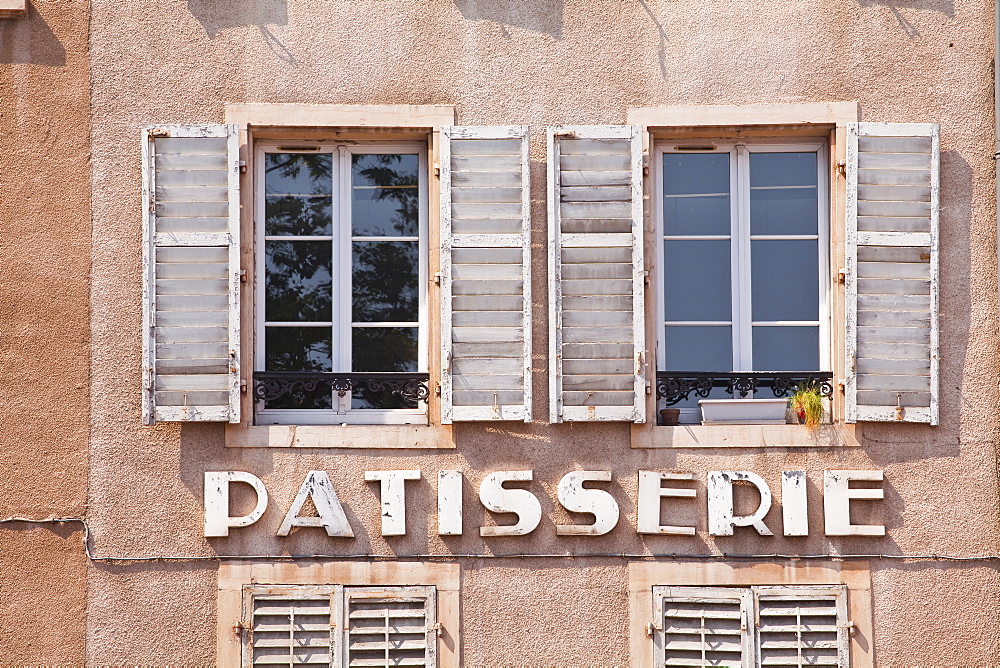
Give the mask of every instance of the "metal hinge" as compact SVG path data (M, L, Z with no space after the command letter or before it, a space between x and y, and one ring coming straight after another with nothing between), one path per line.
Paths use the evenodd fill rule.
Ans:
M248 384L246 379L241 379L240 382L240 391L242 394L246 394L248 389Z
M239 173L242 174L246 174L247 172L247 164L246 160L240 160L239 163Z
M240 281L242 283L246 283L247 281L247 270L243 269L241 269L239 273Z
M433 165L433 172L434 176L439 178L440 176L440 167L439 163L435 162Z
M151 128L147 130L147 132L149 137L154 138L158 138L169 137L169 131L165 129L161 128Z
M435 272L433 276L433 281L435 285L440 285L442 277L441 272Z
M837 162L837 171L841 176L846 178L847 164L846 160L842 160Z

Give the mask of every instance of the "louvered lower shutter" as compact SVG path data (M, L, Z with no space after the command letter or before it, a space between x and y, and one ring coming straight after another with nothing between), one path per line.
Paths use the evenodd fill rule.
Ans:
M937 125L860 123L848 125L847 165L846 312L846 418L848 422L869 420L938 423L938 334L937 311L938 289L939 137Z
M244 646L244 666L252 667L305 665L330 666L334 654L337 611L341 588L336 586L322 587L285 587L286 593L264 593L254 594L249 612L250 619L243 622L247 632L247 641Z
M531 420L530 215L528 153L528 131L526 127L443 128L441 138L442 356L442 421L495 420Z
M656 658L656 666L750 666L752 654L751 635L747 632L752 609L752 594L746 589L681 587L653 587Z
M845 668L849 665L848 613L846 586L810 588L801 587L754 587L757 598L757 646L760 666L835 666Z
M344 643L344 666L436 666L435 593L434 587L402 587L354 588L345 588L344 625L346 636Z
M548 185L550 312L550 421L644 421L645 390L643 297L644 293L642 175L641 139L638 126L550 128L548 138Z
M143 131L144 246L144 386L143 417L145 425L161 421L239 421L239 165L237 128L231 124L200 126L156 126Z

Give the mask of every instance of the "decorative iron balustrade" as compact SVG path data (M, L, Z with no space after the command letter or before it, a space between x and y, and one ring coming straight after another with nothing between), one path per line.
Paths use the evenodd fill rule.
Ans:
M256 400L275 401L298 391L313 392L323 384L327 384L341 397L356 389L374 392L387 392L410 402L422 401L426 403L430 395L428 373L394 372L266 372L256 371L254 375L254 396Z
M710 372L672 372L657 371L657 398L665 400L667 406L673 405L689 398L692 392L698 397L708 398L713 388L723 388L729 394L735 396L739 392L739 398L751 397L760 389L770 389L774 397L779 398L790 396L801 386L813 385L822 397L833 399L832 372L734 372L730 373Z

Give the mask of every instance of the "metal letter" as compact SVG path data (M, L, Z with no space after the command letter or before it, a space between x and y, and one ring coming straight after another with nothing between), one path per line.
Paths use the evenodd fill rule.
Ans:
M807 508L806 477L806 471L783 471L782 476L782 501L783 535L788 536L807 536L809 532Z
M697 496L695 489L677 488L665 488L661 486L663 480L679 480L690 481L695 480L695 473L662 473L654 471L640 471L638 473L638 516L637 533L644 534L696 535L695 527L660 525L661 502L663 497L684 498L693 498Z
M463 494L462 472L458 470L446 470L438 472L438 535L462 535L463 529Z
M279 536L287 536L292 527L323 527L329 537L355 537L327 473L323 471L310 471L306 477L282 522L277 534ZM318 513L318 517L299 517L298 513L308 498L312 498L313 503Z
M229 535L229 528L248 526L259 520L268 506L268 495L262 480L248 473L237 471L227 471L223 472L204 472L204 493L205 515L204 536L209 537L223 537ZM254 488L258 500L254 508L248 515L237 517L229 516L229 486L231 482L243 482Z
M583 488L583 482L594 481L608 482L612 479L610 471L572 471L564 476L559 482L557 492L559 501L568 511L593 514L596 520L590 525L556 525L556 535L589 535L594 536L607 534L617 525L619 518L619 507L613 496L605 490Z
M480 535L484 537L515 536L528 534L536 528L540 522L542 513L539 501L530 491L519 489L505 489L502 484L507 481L529 481L533 479L533 471L499 471L488 475L481 484L479 493L481 502L488 510L498 513L515 513L518 517L518 522L513 525L480 527Z
M405 510L405 480L415 480L420 479L420 470L397 470L395 471L366 471L365 480L369 482L380 481L382 486L380 490L382 511L381 536L387 536L406 535Z
M885 536L885 525L852 525L850 519L850 500L880 500L884 498L884 489L856 489L850 487L850 480L873 481L883 481L883 471L839 470L829 470L824 472L824 500L825 532L826 536Z
M737 526L752 526L760 535L769 536L774 535L762 521L772 505L772 496L768 485L758 474L742 471L709 471L708 476L708 499L709 533L714 536L730 536L734 533L733 528ZM732 484L737 481L754 484L760 495L760 505L751 515L734 516Z

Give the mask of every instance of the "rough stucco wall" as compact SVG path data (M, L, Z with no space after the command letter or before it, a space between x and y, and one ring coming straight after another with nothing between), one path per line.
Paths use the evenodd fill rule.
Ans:
M85 505L89 398L89 264L90 232L89 193L89 71L87 58L89 2L41 0L30 4L26 18L0 19L0 380L0 517L81 517ZM0 655L6 662L83 663L85 566L80 525L34 526L21 523L0 526Z
M619 2L541 0L534 2L412 1L312 2L195 0L184 3L95 1L93 12L93 364L90 499L95 549L102 555L131 556L289 553L396 554L595 552L703 553L711 549L743 553L995 554L998 550L995 442L996 315L991 98L991 11L985 2L930 0L897 7L886 2ZM454 453L225 450L221 425L140 425L140 185L138 127L151 122L221 122L226 101L383 104L456 104L462 124L530 124L533 134L536 351L547 351L545 287L544 125L624 122L627 106L859 100L863 120L942 123L941 427L865 425L860 449L630 451L628 425L462 425ZM481 560L463 562L463 655L469 664L610 664L628 661L623 561ZM993 663L1000 654L1000 605L980 592L1000 587L995 569L952 567L946 572L894 563L873 568L876 646L880 664ZM91 570L88 663L200 660L213 656L214 624L187 624L185 647L168 647L166 622L124 646L119 640L146 611L129 590L149 577L179 606L210 612L216 595L211 577L194 578L185 565L134 565L119 571ZM763 538L746 531L713 541L705 534L704 472L715 469L754 470L778 490L780 470L810 471L810 538ZM833 468L885 469L886 500L875 514L858 513L855 522L885 521L890 535L880 540L822 538L821 471ZM570 520L554 507L557 480L572 468L611 469L623 520L609 536L597 539L555 537L554 523ZM203 471L246 470L264 478L274 504L259 524L208 544L201 536ZM543 523L529 538L481 541L475 528L487 520L474 493L485 474L502 469L534 469ZM698 537L639 539L635 533L635 471L640 468L693 470L700 475L698 503L677 507L676 522L698 526ZM273 535L306 471L327 469L354 525L356 541L336 541L307 530L278 541ZM365 469L422 469L425 478L407 485L409 535L385 540L379 534L378 487L362 480ZM440 539L434 532L434 471L453 468L466 471L464 536ZM940 616L962 627L914 647L913 636L924 637L930 595ZM537 360L535 414L546 415L545 357ZM773 509L767 523L780 531L780 511ZM551 631L545 643L533 640L538 627Z

